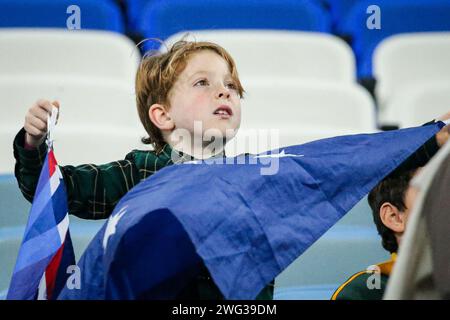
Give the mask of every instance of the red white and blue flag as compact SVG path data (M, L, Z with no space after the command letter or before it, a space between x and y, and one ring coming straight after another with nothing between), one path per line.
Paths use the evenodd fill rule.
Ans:
M59 293L65 285L68 276L67 267L75 264L75 258L69 230L69 222L67 196L62 174L57 164L52 147L51 141L47 141L49 148L39 179L24 235L7 295L7 299L15 300L56 299Z

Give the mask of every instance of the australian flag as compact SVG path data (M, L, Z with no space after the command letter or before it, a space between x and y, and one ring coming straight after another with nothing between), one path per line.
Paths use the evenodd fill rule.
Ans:
M79 290L62 289L59 299L174 299L205 265L216 285L226 299L254 299L264 286L277 276L340 219L376 185L444 126L442 122L426 126L378 133L336 137L284 148L276 153L234 158L231 165L193 162L166 167L133 188L117 205L113 213L86 250L79 262L82 282ZM260 174L267 164L264 160L279 160L276 174ZM256 164L248 164L256 159Z
M39 179L24 235L6 299L17 300L30 300L37 299L48 300L55 299L65 284L68 276L66 267L76 264L69 229L69 221L66 188L52 148L49 148Z

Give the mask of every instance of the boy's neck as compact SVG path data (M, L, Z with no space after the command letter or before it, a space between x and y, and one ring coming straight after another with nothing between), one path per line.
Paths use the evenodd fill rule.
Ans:
M203 159L207 159L218 156L224 156L224 149L225 145L221 146L218 146L210 142L206 144L201 145L190 143L192 144L175 143L172 141L166 141L172 149L183 154L199 160Z

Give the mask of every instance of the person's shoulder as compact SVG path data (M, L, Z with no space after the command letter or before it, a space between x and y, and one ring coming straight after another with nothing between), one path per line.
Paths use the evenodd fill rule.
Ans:
M158 156L155 151L151 150L146 150L132 149L125 157L125 159L137 163L143 162L151 160L158 158Z
M376 273L368 271L362 271L353 275L336 290L331 299L334 300L381 300L383 296L386 286L388 280L388 276L384 274Z
M125 160L129 160L135 164L137 168L141 168L150 170L153 172L158 170L170 164L171 164L171 159L169 154L163 150L158 153L153 150L143 150L135 149L126 154Z

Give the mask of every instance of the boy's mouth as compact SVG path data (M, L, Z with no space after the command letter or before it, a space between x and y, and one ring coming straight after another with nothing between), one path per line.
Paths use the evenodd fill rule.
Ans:
M223 118L228 118L232 116L233 114L232 110L229 106L225 105L222 105L216 109L213 114L221 116Z

